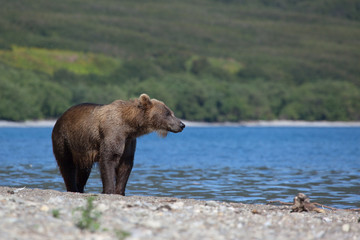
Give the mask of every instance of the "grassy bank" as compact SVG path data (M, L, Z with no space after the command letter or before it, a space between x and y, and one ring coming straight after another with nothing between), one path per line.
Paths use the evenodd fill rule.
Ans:
M115 99L135 97L144 92L167 103L180 118L199 121L224 121L285 119L302 120L360 120L360 71L358 64L360 57L360 17L358 4L353 1L291 1L279 0L269 3L262 1L139 1L71 1L51 2L43 0L35 2L5 0L0 11L0 94L0 119L14 120L56 118L69 106L82 102L108 103Z

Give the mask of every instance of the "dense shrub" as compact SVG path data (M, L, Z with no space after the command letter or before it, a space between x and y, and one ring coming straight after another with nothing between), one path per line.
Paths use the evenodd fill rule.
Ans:
M348 0L291 1L283 0L269 1L255 0L135 1L93 0L85 1L47 1L3 0L0 11L0 119L15 120L55 118L72 105L84 102L108 103L116 99L125 99L137 97L144 92L165 102L182 118L200 121L235 121L255 119L349 120L360 120L360 70L359 66L360 32L360 6L356 1Z

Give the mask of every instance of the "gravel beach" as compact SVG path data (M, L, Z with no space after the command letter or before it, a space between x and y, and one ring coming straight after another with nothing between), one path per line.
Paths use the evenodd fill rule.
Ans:
M161 197L126 196L95 194L83 194L62 192L51 190L30 189L26 188L20 189L5 187L0 187L0 239L116 239L224 239L335 239L360 239L360 233L359 212L340 210L335 211L327 210L323 213L310 212L292 213L290 206L256 205L247 204Z

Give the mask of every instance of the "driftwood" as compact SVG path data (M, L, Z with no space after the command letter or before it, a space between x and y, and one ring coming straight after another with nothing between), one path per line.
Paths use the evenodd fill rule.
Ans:
M14 190L8 190L9 195L10 194L14 194L25 189L27 187L21 187L23 188L18 188Z
M267 204L280 203L278 204L287 205L292 205L292 212L314 211L320 213L325 213L325 208L332 210L339 210L339 209L331 207L318 203L311 203L309 198L304 194L302 193L298 193L294 198L294 199L293 203L288 202L276 201L268 201ZM351 211L360 211L359 207L358 209L346 209L344 210ZM316 206L320 206L321 208L316 207Z
M325 210L321 208L317 208L314 203L311 203L309 198L304 194L302 193L298 193L297 196L294 197L294 202L292 208L292 212L299 212L308 211L306 212L314 211L320 213L325 213Z

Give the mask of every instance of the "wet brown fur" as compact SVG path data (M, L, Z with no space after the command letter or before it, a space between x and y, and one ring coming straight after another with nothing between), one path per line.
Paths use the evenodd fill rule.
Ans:
M82 104L72 107L68 110L59 118L54 127L52 135L53 151L66 185L67 191L78 192L83 192L87 180L94 162L99 162L100 171L103 184L103 193L115 193L124 195L126 184L132 168L136 145L136 138L154 131L165 137L168 131L177 132L181 132L185 126L164 103L154 99L150 99L146 94L142 94L138 99L127 101L117 100L108 105L86 104Z

